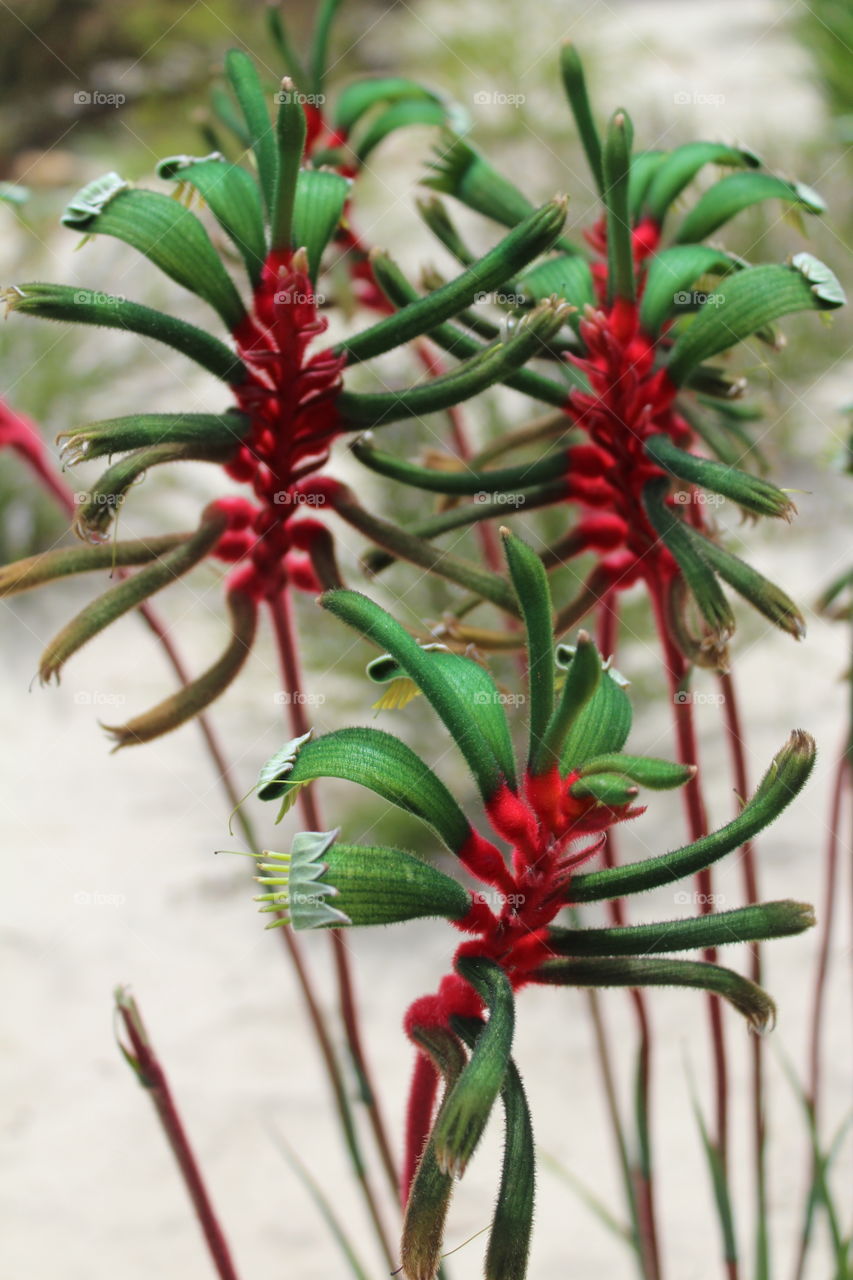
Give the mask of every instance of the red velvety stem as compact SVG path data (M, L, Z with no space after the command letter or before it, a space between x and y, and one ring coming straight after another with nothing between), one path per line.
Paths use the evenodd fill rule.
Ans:
M405 1207L422 1152L430 1131L438 1086L438 1072L428 1056L419 1050L414 1065L407 1107L404 1164L401 1188L403 1209Z

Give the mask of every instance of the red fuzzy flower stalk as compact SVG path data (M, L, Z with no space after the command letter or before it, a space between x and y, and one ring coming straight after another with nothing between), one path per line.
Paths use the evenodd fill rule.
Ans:
M809 776L815 750L806 734L795 732L738 818L713 834L672 853L590 873L578 870L600 850L607 829L644 811L636 803L639 789L680 787L694 775L691 767L623 753L632 718L622 679L609 669L583 633L575 649L557 651L567 675L558 691L548 579L541 561L527 546L504 530L510 577L524 621L531 683L525 717L530 731L526 767L519 777L504 699L484 667L439 645L422 647L382 609L356 592L336 591L323 596L322 605L387 652L382 662L386 679L410 679L436 711L467 762L479 790L491 835L475 830L449 789L408 745L376 728L352 728L290 742L262 768L257 789L260 799L281 801L281 818L304 786L325 775L356 781L426 824L480 887L473 889L403 850L344 844L337 831L298 833L290 852L259 855L262 911L277 913L270 927L288 922L298 929L387 924L419 917L444 917L467 936L435 992L412 1003L404 1025L417 1050L409 1109L403 1193L406 1209L402 1248L404 1269L410 1280L429 1280L436 1272L453 1179L464 1172L499 1096L503 1099L507 1138L503 1175L488 1248L486 1273L490 1280L517 1280L524 1275L533 1206L533 1147L529 1113L511 1056L515 993L529 983L587 986L686 985L724 995L758 1031L771 1023L774 1005L764 991L735 973L714 964L659 958L661 952L798 933L814 922L810 908L792 902L760 904L719 914L643 926L596 929L565 927L555 922L563 908L626 895L692 875L738 847L780 813Z

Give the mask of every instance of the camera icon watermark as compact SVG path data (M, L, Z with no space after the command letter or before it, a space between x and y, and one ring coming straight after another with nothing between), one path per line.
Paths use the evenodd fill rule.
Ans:
M526 102L526 95L519 93L507 93L502 91L488 90L480 90L473 94L473 104L481 106L509 106L517 108Z
M474 705L523 706L528 699L524 693L506 693L496 689L494 690L479 690L474 693L473 700Z
M677 705L687 705L696 706L700 705L715 706L722 706L726 700L725 695L721 693L709 692L692 692L684 690L679 690L673 696L673 702Z
M108 893L97 891L91 891L79 890L72 895L74 904L80 906L108 906L112 907L121 906L126 903L126 896L118 893Z
M274 95L274 101L277 105L288 104L295 102L303 106L323 107L327 100L326 94L321 93L304 93L294 89L277 91Z
M285 490L273 493L273 501L276 506L298 506L319 507L325 505L326 499L325 494L314 492L304 493Z
M725 495L697 490L682 490L677 491L673 496L674 503L678 505L689 505L693 504L701 506L714 507L723 505L726 501Z
M75 292L73 300L76 305L80 305L91 304L100 306L122 304L127 301L126 296L122 295L114 295L96 291L84 290L79 290Z
M520 493L479 491L473 495L473 502L477 504L484 504L490 502L500 505L512 506L518 508L526 504L526 496Z
M119 108L125 104L127 99L125 94L114 92L106 92L98 90L78 90L73 93L73 102L75 106L87 106Z
M74 702L79 705L92 706L120 706L125 704L126 700L125 695L89 690L78 690L74 696Z
M522 307L527 300L523 294L511 292L492 292L480 291L474 295L474 303L480 305L490 303L513 307Z
M674 894L673 899L675 905L708 907L723 906L726 901L725 895L720 893L704 893L697 891L680 890Z
M111 508L119 508L126 500L127 494L74 492L73 500L76 505L82 505Z
M526 895L519 893L511 893L507 894L495 889L488 890L474 891L471 896L476 903L487 906L494 910L500 910L507 905L517 912L519 908L523 906L526 900Z
M308 693L300 691L279 691L274 694L274 701L276 705L288 706L292 705L321 706L326 703L326 696L320 693Z
M325 295L311 292L305 293L292 290L277 291L274 297L275 303L281 305L309 305L317 307L322 306L326 300Z
M673 301L676 306L721 306L725 300L725 295L721 293L708 293L700 291L680 290L673 295Z
M704 93L693 91L676 91L673 95L673 103L677 106L695 105L700 106L722 106L726 100L725 95Z

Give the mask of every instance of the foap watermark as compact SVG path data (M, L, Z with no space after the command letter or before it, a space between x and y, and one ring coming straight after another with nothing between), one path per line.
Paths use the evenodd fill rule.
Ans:
M520 507L526 503L526 498L523 494L508 492L499 492L479 491L473 495L473 503L483 504L489 502L501 505Z
M320 706L326 703L326 696L320 693L309 693L298 691L277 691L274 696L274 702L278 705L295 705Z
M527 700L526 695L522 693L509 693L496 690L478 690L473 697L474 705L483 705L520 706L525 704Z
M92 505L100 507L107 507L118 508L125 502L127 495L112 493L102 493L74 492L73 499L76 505Z
M722 106L726 100L726 95L706 93L695 91L676 91L673 96L673 101L676 106L692 105L697 106Z
M523 305L527 300L523 294L512 292L488 292L482 291L475 294L474 299L474 303L480 305L489 303L513 307L518 307Z
M724 906L726 901L725 895L720 893L705 893L697 891L682 890L677 892L673 895L673 900L676 905L700 907L712 906Z
M78 890L73 896L74 904L80 906L105 906L112 907L123 906L126 902L125 894L94 891Z
M325 294L309 292L301 292L293 290L278 291L274 296L275 303L282 305L309 305L317 307L321 306L326 302Z
M712 692L691 692L684 690L679 690L673 697L673 702L677 705L697 705L720 706L724 704L726 700L724 694Z
M678 490L673 496L674 503L681 505L689 505L693 504L712 507L720 506L726 502L724 495L698 490Z
M710 293L694 290L680 290L673 295L673 303L678 306L718 306L723 304L725 297L724 293Z
M118 108L124 105L127 100L126 95L118 92L109 92L94 89L90 90L76 90L73 95L73 102L75 106L111 107Z
M519 893L511 893L507 894L495 889L473 891L472 896L474 901L479 904L487 906L491 909L499 911L508 906L517 911L526 902L526 895Z
M480 106L509 106L517 108L526 102L526 95L522 93L508 93L498 90L481 90L473 93L473 104Z
M294 88L292 89L281 89L274 94L274 102L279 105L297 103L303 106L312 106L320 108L326 103L327 99L326 95L322 93L304 93Z
M78 690L74 696L74 702L79 705L92 706L107 706L111 707L124 705L126 701L125 695L99 691L85 690Z
M80 290L75 292L73 301L77 305L83 305L87 304L100 306L124 304L127 300L126 296L109 294L96 291Z
M274 493L273 498L274 505L285 506L300 506L319 507L325 505L326 499L325 494L314 492L304 493L296 491L285 490Z

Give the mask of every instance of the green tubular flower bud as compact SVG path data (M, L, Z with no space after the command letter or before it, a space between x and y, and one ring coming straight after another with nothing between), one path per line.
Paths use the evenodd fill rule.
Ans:
M336 354L345 354L351 364L371 358L420 336L453 317L457 312L473 303L478 293L494 291L533 259L552 246L565 222L567 203L566 197L558 197L531 214L471 267L437 291L363 331L335 347Z
M164 444L187 447L199 451L210 449L217 451L236 450L249 431L252 423L248 417L234 410L221 415L181 413L177 414L144 414L101 420L59 435L57 441L61 446L61 457L66 466L101 457Z
M696 767L654 758L630 756L619 753L611 753L586 760L579 769L580 776L585 779L601 773L619 773L644 787L655 790L671 789L685 785L696 773Z
M392 924L418 918L440 917L460 920L471 907L470 893L457 881L407 853L393 848L338 844L338 830L330 832L303 832L295 835L289 855L266 851L259 856L259 882L270 890L255 899L263 904L261 912L273 912L283 916L269 924L270 929L288 921L296 930Z
M760 1033L772 1028L776 1014L774 1002L763 989L736 973L718 965L702 962L650 958L547 960L534 974L534 981L553 985L604 988L610 987L683 986L709 991L724 998L747 1019L751 1029Z
M417 685L438 714L466 759L484 798L487 802L505 781L515 790L515 764L507 719L495 685L488 673L476 663L459 655L425 651L389 613L360 593L344 590L326 593L320 600L321 605L372 641L383 651L388 651Z
M797 935L814 926L815 917L812 905L784 900L759 904L687 919L662 921L658 923L609 928L578 929L551 927L548 934L548 946L558 956L621 956L700 949Z
M307 75L289 37L280 9L273 5L269 5L266 10L265 15L267 30L271 40L278 53L287 72L299 84L307 83Z
M276 133L271 124L266 96L253 61L244 51L231 48L226 55L225 62L226 75L237 99L245 122L244 136L254 153L257 164L259 183L267 210L271 214L274 207L278 183L279 158Z
M212 442L207 448L185 444L163 444L136 451L116 463L103 474L81 502L75 515L74 530L85 541L100 542L107 537L109 528L130 488L144 477L150 468L176 461L199 461L225 463L234 455L234 443Z
M275 192L270 216L271 246L274 250L286 249L292 245L291 236L297 181L304 151L307 128L305 114L291 78L285 77L281 82L278 98L279 103L276 124L278 155Z
M688 536L702 557L710 564L711 568L756 609L777 626L798 640L804 639L806 631L805 619L796 605L783 590L739 558L686 525Z
M576 648L557 703L541 738L531 749L529 768L532 775L546 773L556 763L561 760L567 738L573 726L596 691L602 675L602 666L600 656L594 643L583 630L578 635Z
M814 764L815 744L805 731L796 730L774 760L759 786L738 817L715 832L676 851L644 861L574 876L571 885L571 902L582 903L618 897L668 884L703 870L751 839L778 817L805 785Z
M432 1280L439 1268L445 1221L454 1185L453 1177L439 1168L435 1153L434 1126L422 1154L407 1198L401 1244L401 1256L406 1280ZM445 1090L435 1123L442 1117L449 1093L457 1081L467 1062L466 1054L458 1038L451 1032L439 1027L413 1029L412 1036L428 1055L445 1080Z
M462 1176L484 1131L495 1102L503 1086L510 1057L514 1027L514 998L509 981L501 968L492 961L484 958L462 957L456 961L457 972L472 985L485 1002L489 1012L489 1020L478 1038L469 1062L447 1097L446 1105L434 1128L436 1158L439 1168L453 1176Z
M797 509L784 492L765 480L733 467L695 456L680 449L665 435L650 436L645 443L646 452L652 460L675 476L729 498L745 509L757 515L780 517L790 521Z
M402 100L432 102L441 101L436 94L414 81L399 77L364 77L345 87L338 96L333 109L334 128L348 134L364 115L379 104L385 106Z
M742 264L732 255L721 250L703 245L684 245L666 249L654 255L646 271L640 310L640 323L645 332L653 336L658 334L666 320L675 312L682 297L702 277L710 273L727 274L740 268Z
M0 568L0 598L36 588L54 580L80 573L149 564L175 549L193 535L187 533L158 536L136 541L120 541L100 546L59 548L20 560Z
M149 307L101 292L62 285L28 282L6 290L5 301L10 310L54 321L86 324L128 331L169 345L229 385L239 385L245 380L247 372L245 365L223 342L194 325Z
M803 184L790 182L763 172L739 172L725 177L705 191L681 223L675 235L675 243L685 243L705 240L715 231L745 208L768 199L779 199L799 210L814 214L824 213L826 206L818 194Z
M467 248L451 218L444 202L437 197L416 200L416 208L428 227L440 242L459 263L466 267L471 266L476 260L476 256Z
M490 1233L485 1265L485 1280L523 1280L526 1272L532 1228L535 1193L535 1148L530 1113L521 1079L514 1062L510 1058L501 1094L505 1117L505 1138L500 1185ZM470 1047L474 1046L483 1026L482 1022L472 1019L455 1019L459 1031Z
M629 684L622 675L611 666L609 657L602 665L602 674L593 693L571 725L563 743L560 764L561 772L565 775L582 767L585 762L605 754L619 753L627 740L632 725L632 707L624 688ZM558 645L556 652L557 666L571 669L577 650L570 646Z
M139 572L110 588L73 618L49 644L40 658L39 673L42 684L59 675L61 669L70 657L115 620L185 574L207 556L226 528L227 516L215 510L204 516L199 529L157 560L143 568Z
M195 215L171 198L159 192L125 188L119 190L102 206L85 217L79 210L86 204L86 188L71 202L62 220L64 225L81 228L88 235L104 234L116 237L135 248L174 281L206 301L218 312L229 331L235 330L245 319L246 313L241 299L203 225Z
M563 475L567 469L566 452L560 450L541 459L495 470L475 470L464 464L463 469L448 471L425 467L399 459L394 455L375 449L368 435L356 439L350 446L352 452L359 461L375 472L416 488L447 495L474 495L512 491Z
M616 773L599 773L579 779L570 786L570 794L577 799L591 799L600 805L615 807L630 804L638 794L638 787L627 776Z
M319 6L312 36L308 65L311 89L316 94L320 95L323 90L328 63L328 48L333 22L343 0L323 0Z
M648 481L643 493L644 504L649 520L677 563L718 648L723 648L735 629L734 615L710 565L690 536L689 527L663 502L669 490L670 482L664 478Z
M223 654L209 669L148 711L119 726L103 726L114 742L113 751L129 746L150 742L178 728L204 711L237 677L251 651L256 633L258 610L256 602L243 592L230 591L227 599L231 628L231 638Z
M611 119L603 152L604 197L607 213L608 277L609 300L622 299L633 301L635 294L635 283L629 200L629 189L633 127L626 113L619 109Z
M352 182L339 174L323 170L306 169L299 172L296 184L292 216L291 241L294 248L304 247L307 253L309 274L312 280L316 279L323 251L339 227Z
M583 66L575 45L568 41L562 44L560 55L560 66L564 87L591 173L601 196L605 194L605 179L600 138L591 109Z
M681 192L706 164L754 168L760 165L758 157L748 149L729 146L725 144L697 141L675 148L657 168L651 180L643 203L646 212L658 223L663 222L668 210Z
M379 427L410 417L419 417L448 409L471 398L519 369L529 360L542 354L543 348L562 326L568 313L566 305L550 300L525 316L507 341L479 349L476 355L447 373L415 387L401 391L362 394L343 391L337 398L336 406L348 427ZM408 308L398 315L408 315Z
M540 557L525 543L503 527L501 534L510 575L521 609L526 631L528 679L530 700L529 717L529 756L532 758L546 734L554 708L554 672L552 602L548 578Z
M471 826L457 802L444 784L408 745L392 735L369 727L354 727L337 730L316 738L300 737L286 744L261 770L258 783L258 798L264 801L282 800L277 822L292 808L302 787L321 777L341 778L368 788L402 810L416 817L435 831L453 853L458 852L471 835Z
M638 221L652 180L667 158L668 152L654 149L633 153L629 186L629 202L632 220Z
M219 224L242 255L248 275L255 287L259 282L266 254L263 212L257 183L249 173L238 165L228 163L222 154L215 152L205 158L180 155L168 157L158 163L156 171L158 177L179 183L178 195L187 187L197 190Z

